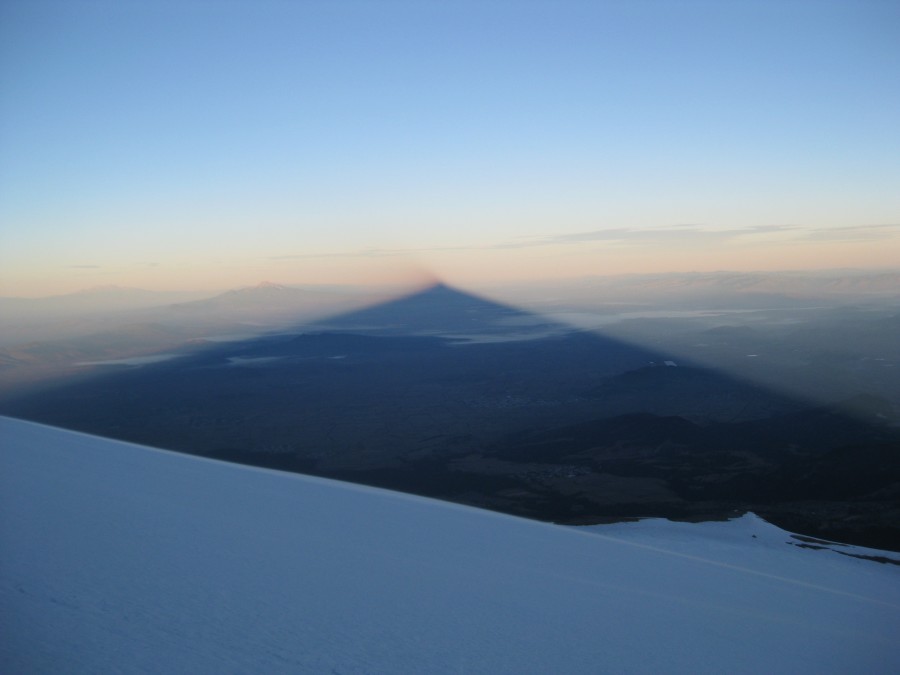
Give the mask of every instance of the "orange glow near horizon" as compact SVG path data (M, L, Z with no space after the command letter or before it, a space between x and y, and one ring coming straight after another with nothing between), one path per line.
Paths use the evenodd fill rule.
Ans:
M100 286L118 286L160 291L218 292L268 281L284 284L420 287L439 280L463 287L497 283L531 282L629 274L705 272L716 271L771 271L857 268L862 269L896 268L900 255L900 239L889 238L855 241L767 241L755 243L689 247L589 243L576 245L550 244L501 249L491 247L404 253L403 249L368 255L354 253L301 257L279 257L192 261L186 258L160 264L115 264L49 267L10 265L0 272L0 295L8 297L38 297L70 293Z

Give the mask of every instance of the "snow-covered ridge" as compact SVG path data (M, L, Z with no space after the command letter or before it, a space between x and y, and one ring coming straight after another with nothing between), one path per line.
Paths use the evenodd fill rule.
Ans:
M371 488L205 460L102 439L0 417L0 662L4 673L164 672L169 673L273 672L406 673L751 672L755 673L900 672L900 567L788 545L791 536L751 516L729 523L691 525L649 521L580 531Z

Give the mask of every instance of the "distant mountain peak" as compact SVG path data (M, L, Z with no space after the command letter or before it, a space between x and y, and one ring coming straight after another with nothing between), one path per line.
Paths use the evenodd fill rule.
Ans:
M180 310L187 309L201 311L252 311L260 309L267 312L278 311L296 311L300 306L308 308L312 302L322 304L330 300L329 294L307 289L298 288L267 281L263 281L255 285L236 288L214 296L200 300L176 305Z
M289 292L293 290L286 286L267 281L263 281L255 285L243 287L226 292L223 296L270 296Z
M262 281L257 284L250 289L257 290L287 290L286 286L268 281Z

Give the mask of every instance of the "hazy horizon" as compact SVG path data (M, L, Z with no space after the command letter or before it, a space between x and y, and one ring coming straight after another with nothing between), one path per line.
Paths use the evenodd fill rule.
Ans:
M288 284L403 284L429 273L462 286L628 273L886 268L900 260L900 89L895 85L900 58L900 10L895 3L873 1L797 2L324 2L44 2L7 1L0 10L0 68L5 94L0 104L0 296L48 296L108 285L165 290L223 290L268 280Z
M202 284L192 287L167 284L141 287L116 283L103 283L77 287L61 292L35 293L28 295L8 295L0 294L0 298L8 300L39 300L91 294L140 293L149 296L162 296L183 297L187 299L212 297L229 292L272 286L300 289L366 292L413 292L433 286L445 286L471 292L487 289L557 288L591 282L609 282L645 279L666 278L673 280L704 279L710 280L741 276L770 279L775 284L793 279L838 278L876 278L883 275L900 275L900 266L757 270L722 269L674 271L632 272L567 276L539 279L508 279L489 282L462 282L442 277L421 267L398 266L394 274L366 279L350 276L343 281L323 282L290 280L283 278L260 278L244 284L217 286ZM822 289L823 297L830 294L828 290Z

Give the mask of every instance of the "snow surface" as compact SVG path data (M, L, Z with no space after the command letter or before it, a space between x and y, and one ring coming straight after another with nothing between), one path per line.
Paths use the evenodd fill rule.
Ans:
M459 673L596 673L601 672L764 673L900 673L900 567L787 545L790 535L750 515L732 522L693 525L653 521L576 530L371 488L212 461L83 435L0 417L0 669L5 673Z

